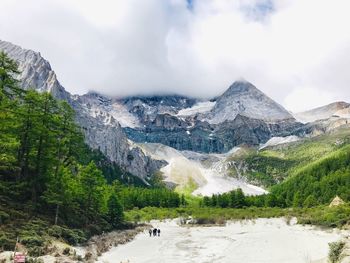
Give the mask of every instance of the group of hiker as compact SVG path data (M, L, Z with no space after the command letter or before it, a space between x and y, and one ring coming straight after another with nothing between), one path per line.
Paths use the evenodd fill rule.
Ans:
M160 236L160 232L161 232L159 228L158 229L156 228L152 229L154 230L150 229L149 230L149 234L151 238L153 233L153 236Z

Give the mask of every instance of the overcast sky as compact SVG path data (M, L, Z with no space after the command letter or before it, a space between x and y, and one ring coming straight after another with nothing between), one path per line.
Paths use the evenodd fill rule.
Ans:
M350 0L152 0L0 0L0 39L9 41L28 49L39 51L51 64L63 86L72 93L84 93L91 90L114 96L161 93L176 93L205 98L220 95L233 81L243 78L251 82L268 95L291 111L299 111L339 100L350 101Z

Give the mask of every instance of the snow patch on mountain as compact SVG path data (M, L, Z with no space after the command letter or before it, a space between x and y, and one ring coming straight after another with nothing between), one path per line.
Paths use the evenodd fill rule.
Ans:
M281 144L289 143L294 142L299 140L301 139L297 136L291 135L293 136L279 137L273 137L266 142L266 143L259 147L259 150L263 149L270 146L273 146Z
M121 126L122 127L127 127L134 128L139 127L139 122L137 118L133 115L127 111L127 110L123 105L116 103L115 103L105 108L102 108L96 105L92 105L89 109L90 116L94 117L95 118L100 117L104 118L104 124L108 125L112 122L112 118L117 121Z
M129 112L126 106L122 103L93 92L86 94L77 98L77 101L82 105L89 111L89 115L94 118L98 118L102 119L104 124L108 125L114 120L118 122L122 127L126 127L135 128L140 126L139 120L136 116Z
M216 103L214 100L214 102L210 101L207 101L203 102L199 102L192 106L193 107L183 109L179 111L176 115L177 116L188 116L195 115L199 113L204 113L208 112L212 110Z

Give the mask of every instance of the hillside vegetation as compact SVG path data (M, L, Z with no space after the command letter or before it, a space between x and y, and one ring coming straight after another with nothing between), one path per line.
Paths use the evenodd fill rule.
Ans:
M310 138L305 138L299 141L291 143L269 147L262 150L258 150L251 148L243 148L238 156L232 156L232 160L236 162L240 172L243 175L254 184L261 185L268 188L283 181L288 177L298 174L302 170L311 163L320 159L327 155L336 151L346 145L350 142L350 129L340 129L328 134L326 134Z
M243 149L239 155L234 157L234 162L239 162L243 174L253 181L270 186L268 194L260 196L245 196L239 191L234 191L209 197L204 197L203 202L204 206L219 207L247 207L251 206L262 207L311 207L322 205L329 204L332 200L337 195L347 202L350 201L350 131L345 129L328 135L324 135L314 138L309 138L298 142L270 148L262 151L255 151L252 149ZM240 205L237 205L237 198L239 199Z

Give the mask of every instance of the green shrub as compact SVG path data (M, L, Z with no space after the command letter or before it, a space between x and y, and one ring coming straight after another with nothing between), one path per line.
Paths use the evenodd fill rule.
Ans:
M12 250L14 248L15 242L10 239L4 232L1 236L0 234L0 250Z
M339 262L341 258L341 254L344 248L345 244L343 241L341 241L337 242L329 243L329 254L328 256L331 263L335 263Z
M86 241L86 236L84 232L80 230L75 229L71 229L63 227L56 225L55 225L51 227L47 230L48 235L61 239L62 239L72 245L77 245L75 244L81 243Z
M38 247L43 245L44 243L44 242L43 238L39 236L35 233L32 234L34 235L26 235L21 237L21 243L22 243L28 247L34 247L38 246Z
M1 211L0 212L0 225L6 223L9 218L10 218L9 214L5 213L7 212Z

